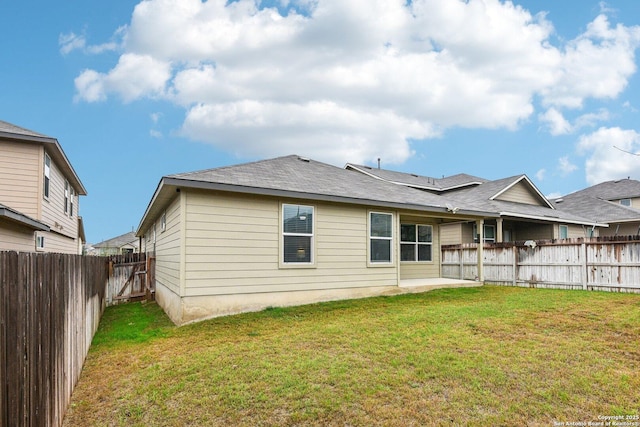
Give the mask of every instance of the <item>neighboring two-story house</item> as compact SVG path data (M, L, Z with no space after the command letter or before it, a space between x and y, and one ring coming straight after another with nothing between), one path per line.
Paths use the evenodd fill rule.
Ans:
M345 169L353 170L377 179L447 197L451 210L456 211L459 206L471 204L480 210L497 213L497 218L487 218L483 224L483 241L488 242L499 242L586 237L596 236L608 227L605 218L595 218L584 211L571 211L549 201L525 174L497 180L489 180L465 174L460 174L449 177L435 178L360 165L346 164ZM461 221L444 224L440 227L442 244L474 243L478 241L479 232L476 221Z
M86 190L61 147L57 139L28 130L0 120L0 250L37 251L81 254L84 242L84 232L82 219L79 215L79 196L86 195Z
M600 230L600 236L636 235L640 234L640 181L628 178L603 182L598 184L553 200L554 205L559 209L588 218L595 222L605 222L609 224L609 228Z

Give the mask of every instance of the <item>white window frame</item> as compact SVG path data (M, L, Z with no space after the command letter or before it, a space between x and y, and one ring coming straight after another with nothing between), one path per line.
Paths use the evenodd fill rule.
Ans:
M64 213L67 214L68 214L69 210L69 184L68 180L65 180L64 195Z
M400 240L401 252L400 251L401 262L424 263L433 263L433 230L434 230L433 226L429 224L407 223L401 223L400 227L405 226L413 226L415 230L416 241L402 241L402 232L400 236ZM431 230L431 242L418 242L418 231L419 227L429 227ZM413 260L402 260L402 245L414 245L414 255L415 255ZM431 248L429 260L418 260L419 252L419 246L428 246Z
M69 216L72 217L73 217L74 209L74 203L75 191L71 185L70 188L70 205Z
M45 151L44 158L44 174L43 193L43 197L48 200L50 193L50 187L51 183L50 179L51 163L51 159L49 155Z
M389 212L370 211L368 215L368 266L394 266L394 214ZM391 219L391 223L390 236L372 236L373 215L380 215L389 216ZM372 260L373 252L371 248L373 241L379 241L377 240L388 241L389 243L389 261L383 260Z
M567 225L559 225L559 236L558 234L559 239L567 239L569 236L569 229ZM564 229L565 231L565 237L562 237L563 231Z
M315 239L316 235L316 207L312 205L308 205L299 203L281 203L280 214L280 232L281 236L280 240L281 246L280 251L280 266L286 268L304 268L315 267L316 257ZM287 207L300 208L311 209L311 214L312 218L311 225L311 233L290 232L286 232L284 224L285 218L285 210ZM305 237L309 238L309 248L310 252L309 257L309 261L285 261L285 243L286 237Z
M43 251L45 248L45 236L38 234L36 234L36 238L35 243L36 247L36 251Z
M619 204L623 206L630 207L632 206L632 203L631 199L627 198L623 199L622 198L619 202Z
M484 224L483 227L483 241L486 243L495 243L496 241L496 226L492 224ZM473 237L474 243L478 243L478 239L477 224L473 222ZM489 228L493 229L493 237L488 239L487 234L487 229Z

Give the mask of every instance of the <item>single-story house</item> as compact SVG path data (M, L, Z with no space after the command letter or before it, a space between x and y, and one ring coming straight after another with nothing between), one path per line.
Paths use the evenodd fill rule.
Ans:
M640 181L627 178L618 180L607 181L552 200L557 209L565 211L588 218L595 222L605 222L609 224L609 228L600 230L600 236L640 235Z
M439 195L445 196L455 209L460 203L470 203L481 210L497 213L497 218L487 219L484 223L483 238L485 242L501 242L584 237L597 237L602 229L607 229L607 221L593 219L568 210L563 209L546 198L525 174L497 180L489 180L465 174L458 174L450 177L436 178L352 164L347 164L344 168L362 173L373 178ZM470 222L462 220L454 223L442 224L441 229L441 244L477 243L479 235L476 222Z
M122 235L91 245L92 247L90 254L95 255L103 256L118 255L130 253L136 253L140 252L139 243L139 238L134 234L136 233L132 231Z
M481 231L485 220L499 220L499 214L476 207L471 203L376 179L362 174L295 155L256 162L162 177L140 222L136 235L142 238L144 251L156 253L156 299L177 325L217 316L280 306L398 293L412 285L429 283L442 277L440 259L441 230L447 223L474 222Z

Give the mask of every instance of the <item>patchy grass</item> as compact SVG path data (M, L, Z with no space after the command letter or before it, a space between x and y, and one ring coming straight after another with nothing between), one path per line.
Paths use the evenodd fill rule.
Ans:
M640 407L640 295L528 289L490 286L300 306L219 318L179 328L174 327L155 304L130 304L108 308L89 354L64 425L117 426L304 425L550 425L555 423L600 421L598 416L637 415Z

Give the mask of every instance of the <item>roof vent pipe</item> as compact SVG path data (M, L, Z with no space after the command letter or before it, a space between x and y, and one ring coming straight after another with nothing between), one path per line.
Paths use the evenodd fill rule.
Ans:
M381 159L379 156L377 160L378 164L378 169L382 168L381 167Z

